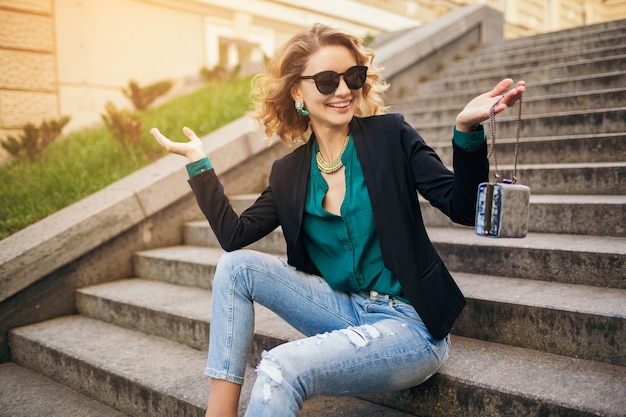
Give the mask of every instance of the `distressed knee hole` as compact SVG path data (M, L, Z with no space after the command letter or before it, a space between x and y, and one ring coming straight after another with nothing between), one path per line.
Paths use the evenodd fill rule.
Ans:
M270 400L272 395L272 388L281 384L283 380L282 368L277 362L275 358L271 356L268 352L264 351L262 354L262 359L257 367L256 371L259 376L262 374L265 376L265 380L262 391L263 397L263 401L266 402Z
M345 329L340 330L341 333L347 336L350 341L355 347L357 350L368 345L371 339L381 338L381 333L374 326L370 325L364 325L359 327L349 327Z

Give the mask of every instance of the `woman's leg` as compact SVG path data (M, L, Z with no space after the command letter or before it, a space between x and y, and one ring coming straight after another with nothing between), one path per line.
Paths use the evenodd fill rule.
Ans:
M205 417L237 417L238 406L241 389L241 385L227 381L211 378L211 388Z
M361 324L281 345L264 354L257 370L258 376L253 388L246 415L258 417L292 417L297 415L305 400L319 395L338 396L350 396L405 389L419 384L429 378L440 368L449 347L449 339L434 340L411 305L391 301L370 300L354 294L355 307L361 310Z
M354 310L349 294L333 291L323 279L299 272L277 257L250 250L241 250L224 254L219 261L214 277L208 361L205 374L215 379L238 385L243 383L247 356L250 350L254 329L254 315L253 302L257 302L272 310L301 332L308 335L320 333L357 324L359 319L354 317ZM233 402L233 398L221 396L219 401ZM214 406L214 395L210 395L209 410ZM227 385L212 383L212 389L216 385L222 388ZM227 388L224 392L236 392Z

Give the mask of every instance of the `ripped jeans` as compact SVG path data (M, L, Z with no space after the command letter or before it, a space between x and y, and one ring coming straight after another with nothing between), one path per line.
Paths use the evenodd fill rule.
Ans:
M242 384L254 330L253 301L269 308L298 330L309 337L280 345L263 354L245 416L297 416L305 400L317 396L351 396L401 390L420 384L437 372L447 354L450 344L449 337L439 340L433 338L412 306L385 296L373 296L335 291L320 277L297 271L277 257L250 250L240 250L224 254L218 263L213 284L213 300L208 360L205 372L209 377Z

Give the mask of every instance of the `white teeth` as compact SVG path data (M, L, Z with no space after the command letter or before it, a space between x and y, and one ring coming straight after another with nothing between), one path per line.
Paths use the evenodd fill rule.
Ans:
M330 103L329 105L330 107L341 108L348 107L350 104L350 102L346 102L342 103Z

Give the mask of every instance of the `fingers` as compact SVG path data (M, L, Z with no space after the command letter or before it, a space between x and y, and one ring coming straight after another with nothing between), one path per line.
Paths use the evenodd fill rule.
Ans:
M507 78L499 82L496 86L490 93L498 92L499 94L497 97L499 101L498 104L495 108L495 113L498 113L514 105L524 92L525 90L525 82L522 80L518 81L514 87L507 91L505 91L513 85L513 80Z
M149 131L161 145L162 146L167 149L169 145L168 142L171 142L168 138L161 134L161 133L157 128L153 128Z
M507 105L505 107L510 107L516 103L517 101L525 91L525 81L519 81L516 86L507 92L503 97L501 104Z
M513 84L513 80L509 78L506 78L501 81L493 88L489 94L491 97L495 97L503 94Z
M152 135L156 138L159 143L167 149L170 150L172 146L175 142L174 142L165 136L156 128L152 128L150 131ZM192 130L187 127L183 127L183 132L187 138L191 141L200 141L197 135Z
M193 140L199 140L198 136L196 135L194 131L189 128L185 126L184 128L183 126L183 132L188 139Z
M521 80L516 83L515 87L507 92L507 91L513 84L513 79L507 78L501 81L488 93L490 97L494 97L501 96L505 97L509 94L514 93L519 96L525 89L525 81Z
M494 110L497 112L501 111L507 108L505 99L507 94L507 90L510 88L514 81L510 78L505 78L498 83L493 89L486 94L490 99L489 108L497 104Z
M206 156L203 143L191 129L184 127L183 132L190 141L182 142L176 142L169 139L165 136L156 128L152 128L150 131L160 144L168 151L174 154L184 156L191 162L196 161Z
M159 143L163 147L170 152L177 153L181 153L179 149L179 144L171 140L165 136L156 128L151 128L150 132L156 139Z

